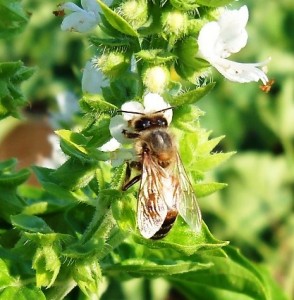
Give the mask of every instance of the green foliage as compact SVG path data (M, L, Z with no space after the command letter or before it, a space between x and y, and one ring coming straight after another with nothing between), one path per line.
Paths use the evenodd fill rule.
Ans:
M98 0L102 12L101 21L89 39L101 54L122 54L125 58L123 65L112 62L108 71L109 85L101 89L102 95L84 94L79 102L83 112L74 129L62 129L55 131L60 139L60 145L67 159L59 168L32 167L41 186L34 187L23 184L31 173L26 169L16 170L16 159L0 162L0 299L98 299L101 295L106 299L129 299L124 287L135 278L142 278L148 283L162 277L169 288L174 288L188 299L285 300L284 294L269 274L268 269L251 262L232 246L228 246L228 239L241 246L248 245L268 261L272 258L279 262L272 249L261 239L261 235L273 228L282 236L293 230L293 219L288 218L292 207L293 163L293 124L290 80L285 80L285 86L273 104L263 94L255 105L256 115L245 114L237 96L226 108L216 96L206 110L216 126L217 137L211 137L212 133L201 127L203 111L194 105L205 96L212 97L215 83L207 83L200 77L209 64L194 56L197 51L196 35L205 20L213 19L214 8L229 4L229 0L209 1L148 1L148 18L131 23L131 17L123 15L118 0L110 7ZM169 234L162 240L144 239L138 231L136 221L138 184L126 192L120 190L125 181L126 165L112 167L109 161L116 154L97 150L111 138L109 127L110 120L123 103L132 99L141 101L146 89L142 77L146 70L155 66L168 70L172 74L162 93L174 108L170 129L176 141L182 161L203 212L203 221L200 233L194 233L179 215ZM1 63L3 82L1 90L0 117L15 115L25 102L18 85L31 75L32 70L18 63ZM259 127L249 124L258 115L260 123L276 135L269 144L274 145L278 136L284 152L278 156L253 152L233 156L219 172L215 169L230 158L246 136L246 126ZM0 1L0 13L7 13L0 23L12 22L6 34L10 36L20 31L26 21L17 1L12 1L10 5ZM179 29L180 37L167 32L162 24L162 14L182 12L188 24ZM137 294L149 299L152 288L145 284ZM216 87L217 95L232 95L221 87ZM132 66L129 58L133 55L137 60L137 71ZM213 194L213 202L201 198ZM246 100L256 92L251 90L246 96ZM75 52L76 48L72 47L68 57ZM230 188L218 193L229 183ZM199 9L201 18L194 12ZM269 227L269 215L272 223Z
M20 1L16 0L13 0L8 2L4 0L0 0L0 12L1 16L0 25L0 37L1 39L6 38L4 39L9 38L23 30L24 26L28 23L28 19L23 10L21 6Z
M19 109L24 106L27 102L20 89L21 83L31 77L35 69L24 66L23 62L19 61L0 62L0 120L10 115L17 117ZM0 39L8 40L25 29L24 28L28 20L21 6L20 1L16 0L10 1L0 0L0 12L1 16L0 25Z
M29 68L24 66L22 62L18 61L19 62L6 62L0 64L0 120L10 115L17 117L19 108L26 104L26 100L22 94L19 87L22 82L27 79L33 74L34 70L33 68Z

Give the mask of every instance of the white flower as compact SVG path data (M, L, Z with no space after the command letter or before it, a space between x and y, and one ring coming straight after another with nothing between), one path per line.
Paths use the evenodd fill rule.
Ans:
M94 66L92 61L88 61L84 69L82 79L82 89L84 93L95 94L101 93L101 89L103 86L103 82L106 86L107 81L106 79L103 75L101 71Z
M83 33L83 32L87 32L93 29L98 23L100 19L99 12L100 8L96 0L81 0L81 5L83 9L71 2L68 2L62 5L61 8L67 10L72 11L72 13L65 17L61 25L61 29L64 31L75 31Z
M261 80L265 85L268 80L266 74L259 68L267 64L269 60L259 63L239 63L225 59L231 55L231 54L239 52L246 45L248 36L245 28L248 20L248 10L247 6L243 6L238 10L224 10L221 14L218 21L210 22L204 25L200 31L198 39L199 52L198 55L206 60L214 67L225 77L230 80L242 83Z
M105 144L98 149L102 151L112 152L111 157L112 165L117 166L121 164L127 160L135 159L135 153L134 149L126 148L122 148L125 144L128 148L128 144L133 143L132 139L126 137L123 133L124 129L128 132L134 132L133 128L129 127L129 122L138 116L138 114L147 114L159 111L170 108L170 105L164 101L164 100L160 95L152 93L147 93L144 98L143 105L139 102L135 101L130 101L123 104L121 108L122 112L122 115L117 115L113 117L110 121L109 129L111 134L113 138ZM169 109L165 111L164 110L163 114L169 125L172 118L172 109Z
M62 165L68 158L62 151L60 147L60 140L58 136L54 134L50 134L48 137L48 141L50 142L52 149L51 153L51 157L42 158L40 165L43 167L54 169L55 169Z
M50 114L50 116L49 121L52 127L56 129L61 127L64 126L64 123L69 124L71 124L75 115L79 110L78 100L76 96L71 92L70 91L66 91L64 92L58 93L56 97L56 101L58 106L58 112L54 112Z

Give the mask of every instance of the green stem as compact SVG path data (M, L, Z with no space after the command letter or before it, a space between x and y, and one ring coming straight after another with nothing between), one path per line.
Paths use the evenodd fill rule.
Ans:
M97 232L99 231L99 234L104 234L107 227L110 228L113 226L113 219L111 216L111 212L110 208L111 202L113 195L107 194L107 191L102 191L98 199L97 200L97 207L95 211L95 213L91 222L81 238L81 243L83 244L90 240L93 236L97 236ZM100 227L103 223L103 229L100 229ZM102 237L104 236L99 236Z

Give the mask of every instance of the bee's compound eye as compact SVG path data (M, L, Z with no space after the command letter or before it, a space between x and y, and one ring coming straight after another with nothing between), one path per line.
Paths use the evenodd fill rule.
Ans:
M160 118L158 119L157 120L157 125L160 127L167 127L168 123L167 125L167 120L164 118Z
M146 118L143 118L139 120L135 123L135 129L141 131L139 130L143 130L149 128L150 128L151 124L151 120Z

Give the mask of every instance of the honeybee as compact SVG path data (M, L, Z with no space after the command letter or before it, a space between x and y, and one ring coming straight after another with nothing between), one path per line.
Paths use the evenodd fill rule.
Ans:
M140 180L140 186L138 195L137 222L138 227L142 236L149 239L160 239L165 237L171 229L179 213L186 222L195 232L199 232L201 227L201 213L197 202L196 197L181 160L175 144L174 137L169 133L167 120L164 116L164 111L172 107L149 114L124 111L119 111L125 113L131 113L139 116L129 121L129 126L133 131L123 130L124 137L135 139L134 147L139 159L128 163L125 185L121 189L125 191ZM136 169L141 173L130 180L131 172L132 168Z

